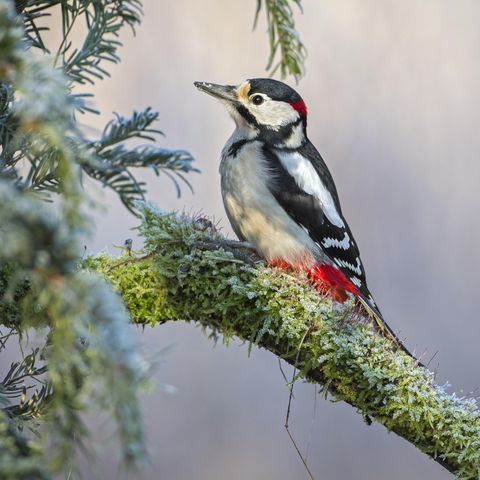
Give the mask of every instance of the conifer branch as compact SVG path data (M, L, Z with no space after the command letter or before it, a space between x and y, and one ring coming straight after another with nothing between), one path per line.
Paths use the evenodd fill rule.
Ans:
M53 83L51 77L53 73L44 68L39 69L35 84L27 86L39 99L52 98L58 92L63 92L68 105L37 101L38 105L49 105L48 114L52 117L55 112L72 115L75 110L80 113L98 113L92 105L92 95L87 92L76 93L75 84L91 84L108 76L107 65L119 62L118 50L121 44L117 37L125 26L134 30L141 20L142 10L140 0L78 0L74 2L67 0L26 0L16 5L24 22L24 35L27 40L26 44L39 49L47 56L56 51L54 64L59 63L59 69L56 73L57 85ZM193 165L193 158L188 151L149 146L129 146L127 142L133 139L141 139L153 142L157 140L161 132L152 125L158 118L158 113L149 108L141 112L134 112L131 119L118 115L105 128L102 136L99 140L85 139L70 121L65 133L65 139L73 153L72 157L85 174L116 192L124 205L135 215L134 203L139 200L144 200L145 183L136 179L135 170L139 168L150 168L158 176L161 172L170 178L179 196L182 184L192 189L184 174L198 171ZM5 169L0 168L0 176L15 179L18 187L24 190L35 192L40 198L50 199L52 194L62 193L63 186L59 179L61 151L53 145L33 149L31 139L22 134L15 114L16 106L13 88L6 83L0 86L0 143L5 161ZM50 15L50 9L58 5L61 11L63 36L60 45L51 47L45 42L42 33L49 29L45 19ZM70 39L71 31L80 27L84 34L83 39L77 44ZM25 177L20 174L16 166L25 159L31 167Z
M145 373L145 364L136 351L127 331L127 318L120 302L104 282L80 272L76 268L80 250L79 236L85 233L86 218L82 209L84 195L81 189L79 165L90 161L85 143L75 127L73 106L64 75L26 48L24 30L10 0L0 0L0 230L0 324L22 335L30 328L38 329L38 340L44 343L38 351L19 352L20 362L13 364L0 385L0 477L5 478L44 478L43 474L59 471L74 458L77 450L87 445L88 432L81 414L94 405L109 412L116 420L124 460L132 464L141 460L145 453L142 421L137 398ZM44 192L50 189L61 195L55 213L28 190ZM44 418L48 407L48 422L41 435L42 444L32 442L20 432L36 431L38 417ZM0 352L4 350L7 339L1 331ZM26 163L30 165L30 171L23 178Z
M295 26L292 4L294 4L302 11L301 0L257 0L257 7L255 15L254 28L257 26L259 16L263 7L265 9L266 15L270 52L270 54L266 69L269 70L272 77L279 69L281 78L291 75L298 81L303 75L306 56L306 49L301 40Z
M148 108L141 112L134 112L130 119L115 113L115 118L107 124L100 139L87 144L94 160L83 165L84 170L89 176L102 182L105 186L114 190L119 196L123 203L131 212L135 214L135 203L140 200L144 200L145 184L136 180L131 169L146 168L153 170L157 176L163 173L170 177L180 197L181 192L178 180L191 189L190 183L182 174L199 171L192 164L194 160L190 153L184 150L170 149L143 145L130 148L126 142L133 139L140 139L154 142L158 136L164 134L152 125L157 121L159 113Z

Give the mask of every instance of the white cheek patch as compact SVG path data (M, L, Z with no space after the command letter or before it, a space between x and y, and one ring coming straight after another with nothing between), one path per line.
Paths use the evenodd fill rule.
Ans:
M299 117L299 113L290 106L290 104L284 102L271 100L266 96L263 97L266 98L265 102L260 105L255 105L251 103L245 104L247 108L257 120L259 124L268 126L275 130L282 126L295 122Z
M324 213L332 225L336 226L340 228L344 228L345 224L337 210L331 194L322 182L310 161L297 152L285 152L281 150L277 150L276 152L283 166L295 180L299 187L308 194L315 196L320 201Z

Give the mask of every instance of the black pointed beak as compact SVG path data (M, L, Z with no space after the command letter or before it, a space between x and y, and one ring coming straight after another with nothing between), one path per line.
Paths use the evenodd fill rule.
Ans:
M194 82L195 87L200 90L214 97L232 102L237 101L237 92L235 86L225 85L221 85L204 82Z

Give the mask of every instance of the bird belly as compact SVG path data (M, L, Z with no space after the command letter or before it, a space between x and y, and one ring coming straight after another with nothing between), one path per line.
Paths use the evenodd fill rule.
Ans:
M222 194L225 208L229 219L235 232L246 240L253 244L260 254L268 261L282 260L292 265L312 265L319 252L319 248L304 229L297 224L285 211L270 192L267 185L268 177L267 167L260 150L261 143L254 141L244 145L236 156L223 155L220 169L222 184Z

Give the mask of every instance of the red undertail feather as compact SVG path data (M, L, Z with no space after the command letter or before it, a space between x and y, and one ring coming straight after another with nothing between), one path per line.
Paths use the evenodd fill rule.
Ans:
M330 295L335 301L343 303L348 299L348 293L353 294L360 302L364 306L365 310L374 320L374 324L380 333L394 342L408 355L414 359L421 367L425 366L415 358L403 344L384 320L377 308L373 308L371 304L352 282L344 275L342 271L332 265L326 264L316 264L308 266L308 262L300 263L294 265L282 259L279 258L272 260L268 263L270 267L286 270L292 269L306 271L310 280L318 291L324 294Z
M348 292L356 295L358 294L358 290L339 269L331 265L325 264L320 265L316 264L308 272L309 278L320 292L331 295L335 301L343 303L348 299Z
M316 264L312 266L307 266L301 263L293 265L279 257L268 262L269 267L285 270L293 269L294 270L305 270L316 289L320 292L331 296L336 301L342 303L348 299L348 292L357 295L359 294L357 287L344 275L342 271L332 265L324 264Z

